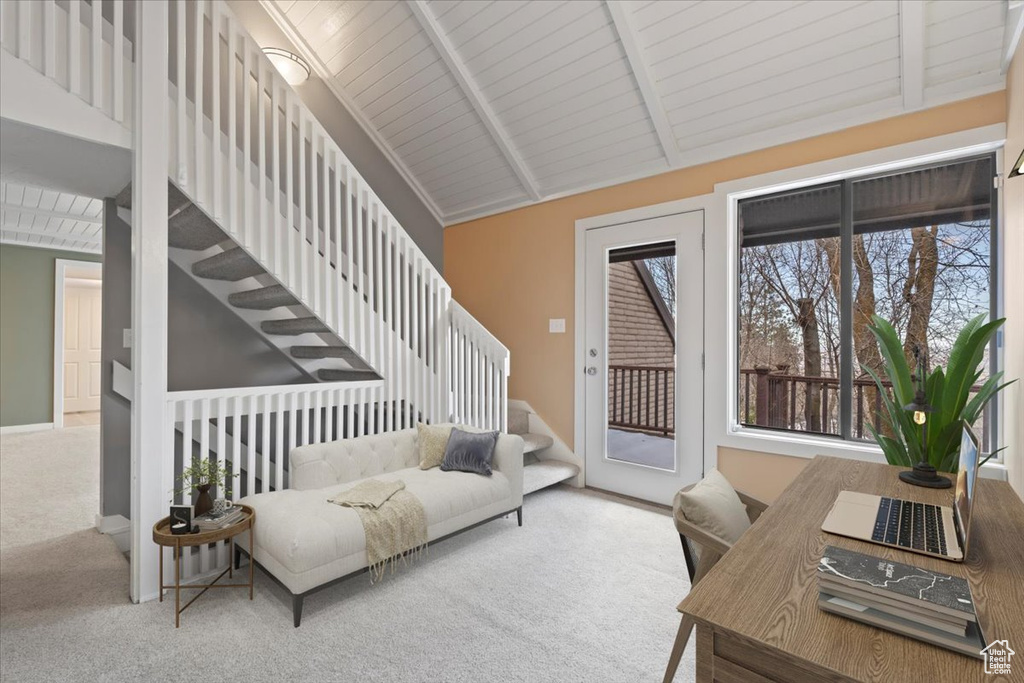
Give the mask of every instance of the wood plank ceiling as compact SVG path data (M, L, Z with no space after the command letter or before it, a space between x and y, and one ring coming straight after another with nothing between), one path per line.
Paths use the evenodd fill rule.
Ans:
M102 224L103 202L98 199L8 182L0 182L0 243L95 253L100 253L102 249Z
M712 1L514 0L262 0L265 8L446 225L535 202L733 155L1003 88L1005 84L1004 35L1006 0L716 0Z

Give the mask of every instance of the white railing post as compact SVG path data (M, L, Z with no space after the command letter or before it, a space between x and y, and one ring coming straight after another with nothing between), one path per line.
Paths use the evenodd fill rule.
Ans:
M133 307L132 367L134 384L132 409L131 500L132 517L131 596L134 603L156 598L158 594L157 554L151 539L151 528L167 511L163 472L165 459L174 457L164 440L167 384L168 206L167 182L169 126L167 102L169 9L167 0L148 0L136 5L136 50L134 96L132 235Z

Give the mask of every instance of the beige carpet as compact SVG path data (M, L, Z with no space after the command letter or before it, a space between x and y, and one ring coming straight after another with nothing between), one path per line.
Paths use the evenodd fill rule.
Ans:
M214 681L317 681L494 683L504 681L606 683L660 680L679 624L675 604L688 592L684 561L670 516L660 511L624 503L600 494L559 487L531 495L524 504L524 527L518 528L513 514L433 545L422 561L371 586L365 574L307 598L302 627L293 629L288 595L259 572L252 603L239 590L210 591L184 613L182 629L174 630L173 603L128 604L128 565L110 540L88 528L56 530L63 525L26 523L49 541L5 546L0 555L0 681L178 681L199 678ZM29 443L25 449L50 460L41 473L73 457ZM685 653L676 681L694 681L693 643ZM6 487L9 458L5 451L3 478Z

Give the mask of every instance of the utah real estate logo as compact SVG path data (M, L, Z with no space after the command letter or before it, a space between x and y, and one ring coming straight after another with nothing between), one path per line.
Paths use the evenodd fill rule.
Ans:
M984 672L987 674L995 674L1010 675L1011 671L1011 657L1016 654L1010 647L1008 641L1004 640L995 640L980 652L984 657Z

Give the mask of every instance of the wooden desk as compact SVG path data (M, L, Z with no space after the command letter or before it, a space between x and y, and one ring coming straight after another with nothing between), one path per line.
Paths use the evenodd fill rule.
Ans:
M861 491L937 504L951 504L952 493L910 486L897 480L898 467L818 456L688 595L678 608L697 622L697 681L926 681L930 683L1009 680L1024 681L1024 504L1006 482L979 479L967 563L959 564L824 533L819 529L840 490ZM817 606L817 565L825 546L829 544L967 578L970 583L987 643L1003 638L1019 653L1012 662L1013 678L984 674L982 661L823 612Z

